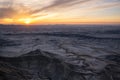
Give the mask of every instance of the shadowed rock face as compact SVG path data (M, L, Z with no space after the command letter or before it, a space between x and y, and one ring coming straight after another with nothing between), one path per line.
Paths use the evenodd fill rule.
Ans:
M19 45L21 44L14 43L14 42L9 40L3 39L0 37L0 47L11 46Z
M116 62L115 59L108 56L106 59L109 63L110 64L107 64L100 70L94 69L90 68L90 67L89 63L83 62L83 64L79 65L74 64L70 62L60 58L56 55L51 53L39 50L36 50L29 53L18 57L10 58L0 57L0 61L2 61L2 63L0 63L0 80L34 80L120 80L120 66L119 62ZM6 63L8 63L13 66L13 67L6 65L5 64ZM31 74L31 78L30 78L27 76ZM28 71L26 75L26 70ZM118 60L118 55L117 58ZM21 69L23 70L18 70ZM114 55L113 57L115 57ZM107 59L108 57L108 61ZM4 63L4 66L3 65Z
M30 80L31 78L32 77L30 73L27 72L29 71L19 69L13 66L12 66L9 64L5 62L1 62L0 60L0 80Z

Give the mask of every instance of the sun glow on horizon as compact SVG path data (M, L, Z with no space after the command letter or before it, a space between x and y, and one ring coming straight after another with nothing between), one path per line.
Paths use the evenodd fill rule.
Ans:
M30 24L31 23L31 19L25 19L24 23L26 24Z
M22 18L17 20L19 21L17 22L20 22L24 24L31 24L33 20L30 18Z
M30 1L24 0L0 0L0 24L19 24L26 25L43 24L80 24L84 23L91 24L97 24L95 23L102 24L109 24L113 23L116 24L120 24L120 0L46 0L28 0Z

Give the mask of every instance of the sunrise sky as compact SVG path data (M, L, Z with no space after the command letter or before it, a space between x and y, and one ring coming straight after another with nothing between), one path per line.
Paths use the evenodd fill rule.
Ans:
M120 0L0 0L0 24L78 24L87 23L85 24L94 23L116 23L116 24L120 23Z

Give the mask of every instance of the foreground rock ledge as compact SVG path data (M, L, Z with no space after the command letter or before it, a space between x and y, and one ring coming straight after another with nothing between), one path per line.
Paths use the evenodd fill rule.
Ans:
M107 62L109 63L105 65L102 69L98 70L90 67L90 63L85 62L85 59L84 62L81 62L81 65L77 65L70 62L72 60L63 59L59 57L59 56L52 53L39 50L34 50L36 51L32 51L27 54L17 57L8 58L6 57L0 57L0 80L120 80L120 65L119 60L120 62L120 57L119 55L115 55L107 56L101 60L109 61ZM84 59L80 59L81 61Z

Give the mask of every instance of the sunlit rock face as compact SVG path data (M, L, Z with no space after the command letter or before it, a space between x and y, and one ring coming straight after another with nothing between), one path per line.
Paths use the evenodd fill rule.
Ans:
M0 60L4 63L0 63L0 74L3 78L3 76L1 75L8 76L8 78L11 78L11 80L119 80L120 78L120 66L119 61L120 56L116 55L111 55L100 58L94 58L94 60L92 60L91 56L88 56L80 55L78 60L78 58L75 59L73 55L73 57L70 57L66 56L65 58L61 58L61 57L53 53L47 52L48 51L34 50L36 51L32 51L26 54L22 55L18 57L10 58L1 57ZM3 66L1 65L5 65L5 63L8 63L13 66L11 67ZM31 75L31 79L28 76L27 78L28 74L22 74L26 72L26 71ZM17 79L12 77L16 76L15 77L19 78ZM20 77L23 77L24 75L25 79ZM2 70L5 68L6 71ZM22 69L22 71L18 70L21 69ZM12 74L9 73L12 72ZM76 63L77 61L77 65Z

